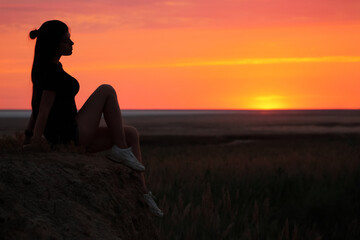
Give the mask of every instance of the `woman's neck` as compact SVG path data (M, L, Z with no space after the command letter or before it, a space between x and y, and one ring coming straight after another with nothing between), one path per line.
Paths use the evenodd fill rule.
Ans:
M53 58L51 62L57 64L59 64L59 61L61 56L57 56Z

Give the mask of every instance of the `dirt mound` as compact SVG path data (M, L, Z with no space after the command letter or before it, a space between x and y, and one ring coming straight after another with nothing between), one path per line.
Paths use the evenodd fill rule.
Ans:
M14 240L25 239L63 239L70 240L99 239L103 240L150 239L159 239L153 223L153 219L143 201L141 186L138 175L134 172L119 164L114 163L99 155L87 155L75 153L53 152L46 153L12 153L0 154L0 239Z

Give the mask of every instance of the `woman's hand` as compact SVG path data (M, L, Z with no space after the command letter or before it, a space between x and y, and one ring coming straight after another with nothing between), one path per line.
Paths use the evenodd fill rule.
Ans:
M50 146L46 140L45 138L41 137L32 137L31 139L27 139L27 137L26 136L24 142L23 146L23 150L28 151L48 151L50 150Z
M33 131L29 129L34 123L33 116L31 115L29 122L28 126L29 124L28 130L27 128L24 133L24 137L23 146L29 145L31 143L31 139L33 136Z

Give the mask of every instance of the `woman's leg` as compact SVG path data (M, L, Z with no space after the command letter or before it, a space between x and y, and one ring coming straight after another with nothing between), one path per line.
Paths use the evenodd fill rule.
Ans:
M137 129L133 127L129 126L124 126L125 137L127 145L131 147L132 151L139 162L141 163L142 160L141 155L139 136ZM89 147L94 150L101 151L109 148L112 146L112 142L111 135L108 128L102 127L97 130L96 136L96 140ZM163 212L158 207L151 192L148 191L145 181L144 174L143 172L138 173L143 186L144 195L144 199L148 206L151 212L155 215L160 217L163 216Z
M113 143L111 135L109 129L106 127L100 127L95 134L94 141L89 144L88 147L88 151L93 152L97 152L106 150L112 147ZM142 162L142 158L141 153L139 135L137 129L134 127L125 125L124 128L125 136L126 140L126 144L132 148L132 151L139 162ZM149 192L148 191L147 187L145 182L144 173L140 172L140 177L143 187L145 193Z
M107 157L111 160L125 165L130 168L136 171L145 171L145 167L141 164L128 146L126 140L122 117L115 90L109 85L102 85L94 91L94 92L85 103L78 113L76 117L79 133L79 144L85 147L90 151L99 151L106 147L112 142L113 146L111 152ZM99 130L99 124L103 114L107 125L108 131L103 130ZM112 141L109 141L109 133Z
M141 163L141 157L139 135L137 129L133 127L129 126L125 126L124 131L125 129L125 134L127 143L131 146L134 154ZM143 185L144 195L144 199L150 210L153 214L159 217L163 217L163 213L161 210L157 205L151 192L149 192L147 188L145 183L144 174L140 172L140 177Z
M142 159L140 145L139 134L136 128L131 126L125 126L124 128L127 145L131 147L134 154L139 162L142 163ZM140 177L143 187L144 192L147 193L148 191L145 181L144 174L143 172L140 172Z
M109 85L100 85L88 99L78 113L76 119L78 124L79 132L79 141L80 145L87 147L95 141L100 141L96 139L96 134L98 133L99 125L102 114L104 115L104 118L109 129L110 135L114 144L121 148L125 148L127 147L120 108L118 102L116 93L114 89Z

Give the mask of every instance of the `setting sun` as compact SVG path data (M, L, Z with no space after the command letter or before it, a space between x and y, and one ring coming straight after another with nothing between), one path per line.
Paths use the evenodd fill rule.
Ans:
M285 102L285 98L281 96L277 96L273 95L275 96L263 96L255 97L253 103L254 104L250 107L253 109L268 110L282 109L286 109L289 107Z

